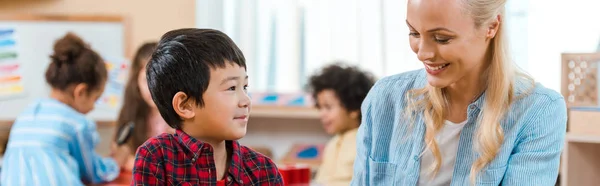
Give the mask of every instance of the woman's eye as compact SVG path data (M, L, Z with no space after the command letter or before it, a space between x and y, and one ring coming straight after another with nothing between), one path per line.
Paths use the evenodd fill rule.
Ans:
M450 43L448 42L452 39L448 38L440 37L435 37L435 41L441 44L445 44Z
M410 31L409 36L417 38L419 38L420 34L415 32L411 32Z

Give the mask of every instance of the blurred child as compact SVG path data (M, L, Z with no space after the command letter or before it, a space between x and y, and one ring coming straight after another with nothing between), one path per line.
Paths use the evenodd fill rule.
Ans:
M123 154L117 154L116 158L103 158L93 151L99 140L99 136L96 130L96 124L83 115L94 109L95 101L102 95L107 79L107 71L104 63L100 56L86 45L82 39L72 33L68 34L57 41L54 46L54 52L51 56L51 62L45 73L46 81L51 87L50 98L40 99L28 106L22 114L18 116L11 129L8 146L4 157L1 175L1 185L5 186L22 185L49 185L53 186L70 185L81 185L85 182L95 183L115 180L119 173L119 163L125 160Z
M150 139L138 148L133 171L133 185L283 185L282 179L275 164L265 156L239 144L237 140L245 136L251 103L246 90L248 83L245 60L241 51L229 37L217 30L189 28L170 31L163 35L147 67L147 75L148 85L153 99L165 121L176 130L175 134L164 133Z
M121 109L117 122L118 126L117 131L117 135L131 125L132 129L126 131L129 136L124 143L124 148L131 154L123 166L123 170L132 171L136 151L138 147L151 137L167 132L174 133L174 131L164 120L161 116L156 106L152 100L148 87L146 77L146 65L150 58L157 44L156 42L144 43L137 51L130 68L130 75L126 87L124 97L124 103ZM115 143L120 136L116 135Z
M326 67L320 72L310 77L309 84L313 97L316 101L316 105L320 112L320 118L326 132L334 136L325 146L322 163L318 171L315 181L321 184L329 186L334 185L349 185L353 174L353 167L356 151L356 135L361 119L361 105L368 92L374 83L374 78L368 73L362 71L355 67L350 67L339 64L335 64Z

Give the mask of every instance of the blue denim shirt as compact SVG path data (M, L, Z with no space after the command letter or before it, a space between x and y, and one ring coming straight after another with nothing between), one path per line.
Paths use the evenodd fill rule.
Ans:
M362 105L362 122L357 135L357 157L355 161L353 179L351 185L355 186L406 185L417 185L420 169L420 156L424 149L424 137L425 127L423 121L422 114L418 114L414 120L415 124L411 130L407 129L410 121L405 117L404 110L406 106L406 94L408 90L425 87L427 83L425 70L416 70L384 78L378 81L369 93ZM505 136L500 150L495 159L478 174L476 185L554 185L558 175L560 156L563 147L566 130L567 115L565 101L559 93L537 84L531 89L531 82L515 81L515 95L516 99L512 104L507 114L501 122L501 126ZM471 166L478 157L475 149L474 138L477 126L477 118L483 108L485 97L485 93L468 107L467 123L461 132L451 185L472 185L469 178ZM523 92L529 88L527 95Z

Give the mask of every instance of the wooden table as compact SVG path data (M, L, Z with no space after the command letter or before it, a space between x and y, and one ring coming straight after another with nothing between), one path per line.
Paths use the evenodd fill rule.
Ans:
M97 184L89 185L92 186L129 186L132 180L132 173L127 171L122 171L118 177L114 181L107 183Z

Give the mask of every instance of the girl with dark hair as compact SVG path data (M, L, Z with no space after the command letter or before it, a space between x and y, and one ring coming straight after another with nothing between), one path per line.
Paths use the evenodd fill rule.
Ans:
M133 163L136 149L149 138L165 132L173 133L174 129L170 128L161 116L151 97L146 80L146 66L157 44L156 42L150 42L142 45L137 51L132 62L129 79L126 86L124 98L124 103L121 109L117 122L118 128L117 134L114 139L117 145L125 146L125 148L120 148L128 151L129 156L126 162L122 165L125 170L131 171L133 167ZM115 144L112 149L116 149Z
M45 74L47 83L51 86L51 92L49 98L40 99L32 103L17 118L11 129L8 145L3 161L0 181L0 185L8 186L17 185L47 185L51 186L68 185L82 185L86 183L95 183L115 180L119 173L119 166L125 159L122 153L118 153L112 158L104 158L97 154L94 150L99 141L99 136L94 122L86 118L84 114L93 110L95 102L103 93L107 78L107 71L104 62L100 56L94 51L80 38L72 33L68 34L57 41L54 46L54 52L51 56L51 62Z

